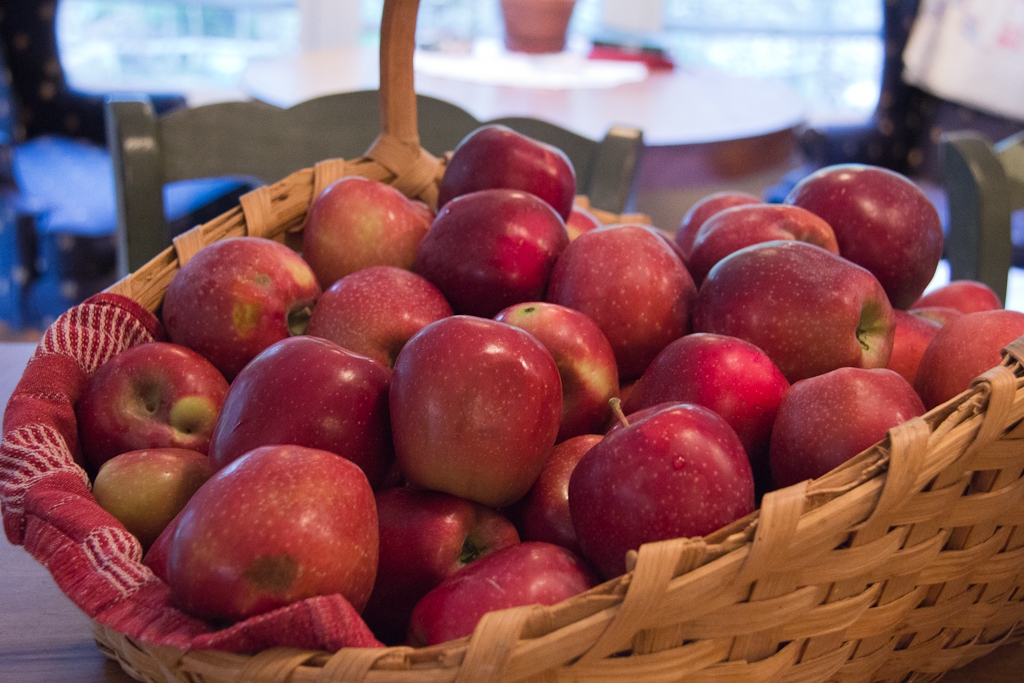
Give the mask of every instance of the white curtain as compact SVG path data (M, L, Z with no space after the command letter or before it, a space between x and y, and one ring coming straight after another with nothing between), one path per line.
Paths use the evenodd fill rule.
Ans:
M904 52L904 80L940 97L995 114L1024 121L1024 0L923 0Z

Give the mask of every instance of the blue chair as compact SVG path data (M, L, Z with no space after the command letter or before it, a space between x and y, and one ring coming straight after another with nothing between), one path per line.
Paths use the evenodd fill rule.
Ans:
M104 97L76 93L66 84L57 51L54 2L5 3L0 16L0 157L0 323L10 331L44 327L66 309L117 280L117 214L113 164L106 147ZM167 189L167 219L189 224L217 214L199 209L227 196L232 200L252 186L230 178L190 183ZM170 111L186 104L178 95L156 95L151 97L158 112ZM218 204L212 210L223 211Z

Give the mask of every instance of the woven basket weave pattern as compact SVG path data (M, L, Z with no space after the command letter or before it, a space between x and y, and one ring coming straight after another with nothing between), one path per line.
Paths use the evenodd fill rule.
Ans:
M1024 339L1009 345L1004 363L978 379L970 392L892 430L887 439L820 479L767 494L757 512L704 539L678 539L645 545L627 559L630 572L556 606L530 606L488 613L470 637L426 648L343 649L334 654L278 648L252 656L180 649L137 642L100 623L93 624L99 646L140 681L244 682L406 681L416 683L459 681L659 681L750 682L889 681L929 681L1022 635L1024 549L1024 427ZM311 199L336 178L353 173L389 183L433 205L444 164L409 142L416 120L400 120L398 101L412 93L411 76L382 57L382 91L391 90L395 103L382 93L384 132L364 159L329 160L247 195L237 208L178 237L173 246L112 288L156 312L176 270L203 246L234 235L261 235L296 246ZM384 10L405 12L399 36L410 42L409 11L415 19L416 0L388 0Z

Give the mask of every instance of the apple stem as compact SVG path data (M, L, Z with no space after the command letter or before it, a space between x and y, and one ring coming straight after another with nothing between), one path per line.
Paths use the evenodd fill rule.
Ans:
M617 397L612 397L609 402L614 417L620 422L623 427L628 427L629 423L621 407L621 400Z

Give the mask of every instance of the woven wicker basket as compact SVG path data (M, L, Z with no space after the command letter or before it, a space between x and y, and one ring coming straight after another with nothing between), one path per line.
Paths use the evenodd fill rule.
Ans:
M147 645L97 623L94 631L100 647L140 681L405 681L416 683L459 681L793 681L930 681L1022 635L1024 564L1024 437L1024 338L1008 346L1005 363L981 376L969 392L889 432L888 438L824 477L765 495L760 511L704 539L678 539L646 545L629 559L630 572L558 605L524 607L487 614L470 637L427 648L344 649L334 654L281 648L248 656ZM433 204L444 163L419 149L411 71L417 0L386 0L381 47L382 135L363 159L326 161L246 196L239 207L177 238L174 246L112 288L156 312L175 271L204 245L234 235L260 235L286 241L298 235L311 199L334 178L353 173L388 182Z

